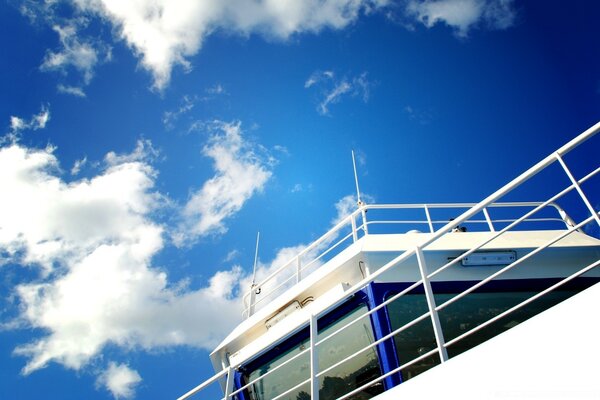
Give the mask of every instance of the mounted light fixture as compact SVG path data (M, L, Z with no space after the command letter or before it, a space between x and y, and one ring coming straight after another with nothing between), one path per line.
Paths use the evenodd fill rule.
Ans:
M463 258L461 262L463 266L501 266L508 265L516 261L517 257L516 252L511 250L512 251L491 251L475 252Z

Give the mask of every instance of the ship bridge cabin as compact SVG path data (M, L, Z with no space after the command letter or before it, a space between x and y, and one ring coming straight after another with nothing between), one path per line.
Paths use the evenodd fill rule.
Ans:
M358 205L358 209L287 263L263 278L245 294L243 320L210 355L216 375L179 398L184 399L215 386L223 392L209 397L243 400L366 399L375 397L514 327L600 281L600 230L599 199L590 199L583 189L598 186L598 160L587 160L593 165L576 177L565 161L565 155L593 137L600 128L600 122L479 203L461 204ZM566 183L541 202L503 202L508 195L538 174L549 172L563 174Z

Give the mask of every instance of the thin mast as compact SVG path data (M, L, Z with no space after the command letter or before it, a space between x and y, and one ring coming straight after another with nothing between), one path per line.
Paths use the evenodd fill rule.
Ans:
M260 236L260 232L257 232L256 244L255 251L254 263L253 268L253 272L251 288L255 286L256 270L258 257L259 241Z
M357 195L357 203L360 207L363 203L360 194L359 183L358 178L354 152L352 149L351 154L352 152L352 158L354 173Z

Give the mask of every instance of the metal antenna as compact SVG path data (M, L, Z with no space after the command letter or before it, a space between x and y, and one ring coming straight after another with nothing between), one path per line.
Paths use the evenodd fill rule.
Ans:
M357 171L354 152L352 149L352 157L354 173L356 187L357 195L357 203L359 207L363 205L364 204L361 199Z
M255 253L254 263L253 270L253 274L251 287L255 287L256 269L258 257L259 241L260 236L260 232L257 232L256 244Z

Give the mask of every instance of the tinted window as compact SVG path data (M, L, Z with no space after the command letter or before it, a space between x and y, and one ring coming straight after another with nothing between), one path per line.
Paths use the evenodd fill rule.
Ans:
M319 393L320 399L324 400L335 399L381 375L376 350L372 348L336 367L319 377L320 388ZM318 346L319 371L325 370L348 356L365 347L374 341L369 316L363 318L336 335L332 336ZM309 356L308 352L275 371L253 384L249 392L252 400L271 399L289 390L310 377ZM245 375L245 381L249 382L260 377L297 355L309 345L309 338L305 338L298 343L284 351L280 352ZM366 305L360 305L319 331L319 340L328 337L336 330L367 312ZM282 399L299 400L309 399L310 383L306 383L286 394ZM375 385L352 397L356 399L367 399L382 392L382 385Z

